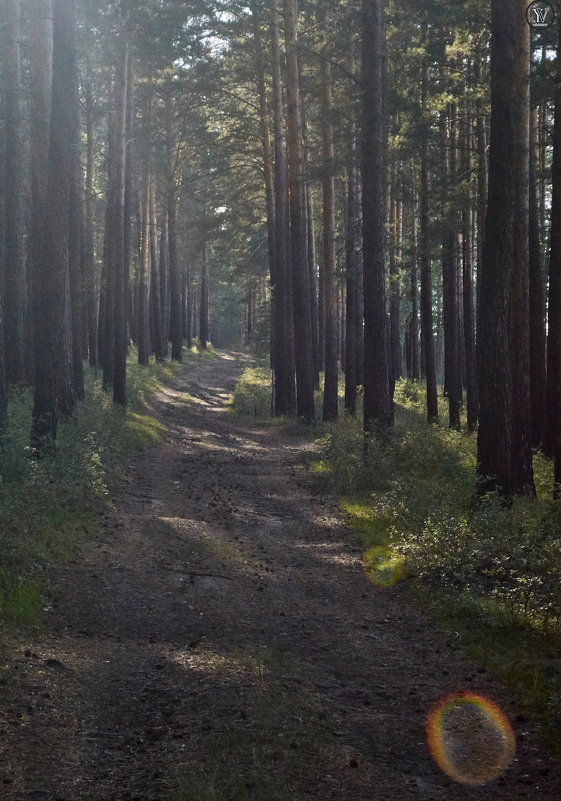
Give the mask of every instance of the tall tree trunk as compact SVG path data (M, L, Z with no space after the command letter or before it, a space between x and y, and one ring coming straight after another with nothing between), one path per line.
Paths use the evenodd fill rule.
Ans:
M511 167L515 173L515 199L512 261L510 291L510 326L509 339L511 382L511 440L510 493L535 496L531 446L530 401L529 296L529 155L530 133L530 29L526 20L527 0L517 0L517 41L516 78L515 159Z
M427 393L427 420L432 423L438 421L438 403L436 385L436 369L433 330L432 272L430 245L429 218L429 179L428 156L428 123L426 107L427 95L428 71L425 59L422 68L421 83L423 123L421 139L420 167L419 208L421 287L421 320L422 340Z
M51 3L44 0L31 0L29 9L30 13L31 77L30 94L31 98L30 131L31 222L31 244L30 251L32 311L33 318L32 329L39 318L46 313L42 296L42 274L44 263L45 222L48 178L50 114L52 77L52 10ZM0 388L0 419L2 416L2 392ZM0 374L0 387L3 382Z
M4 105L4 128L3 135L5 148L4 159L4 277L5 368L8 381L20 383L24 378L24 328L26 300L26 285L23 240L23 156L22 147L23 135L20 108L20 0L4 0L2 33Z
M513 232L515 208L516 178L513 168L516 158L516 106L518 101L515 84L517 45L517 3L491 0L491 126L489 160L488 198L482 268L479 279L480 289L478 321L477 356L479 377L480 415L478 434L477 463L478 494L495 489L503 493L510 492L511 416L511 403L509 333L509 293L513 252Z
M150 281L150 296L152 348L154 352L157 361L164 361L164 356L162 338L162 331L160 305L160 279L157 249L157 237L156 204L154 183L152 180L150 190L150 262L151 266Z
M305 212L307 231L307 256L310 290L312 341L312 352L314 375L314 387L319 390L319 373L320 369L319 348L319 314L317 285L316 262L316 244L314 224L314 210L313 203L312 190L309 180L305 187Z
M483 270L483 260L487 206L488 184L487 151L487 137L485 119L482 108L483 104L481 100L477 109L476 130L477 152L477 274L476 297L476 324L477 340L479 336L479 326L481 294L481 277ZM481 60L476 59L475 66L475 77L478 82L482 82ZM479 376L479 366L477 370Z
M113 168L111 182L112 219L111 224L110 271L114 287L114 322L113 401L124 407L126 403L126 371L127 337L126 291L125 270L129 266L125 264L125 183L126 137L128 58L128 44L123 31L119 37L117 66L115 88L114 143Z
M359 334L359 323L362 329L362 320L358 310L359 300L358 292L359 278L358 237L359 216L357 184L356 151L356 142L353 135L347 193L346 258L346 339L345 368L345 410L354 416L356 412L357 370L357 338Z
M400 309L400 257L399 253L400 243L400 229L401 223L400 200L401 188L398 184L397 166L393 165L390 183L389 204L389 219L390 243L389 251L390 297L390 391L393 397L396 381L401 376Z
M257 69L256 73L259 99L259 110L260 132L263 155L264 181L267 222L269 271L271 287L275 286L276 282L275 273L275 204L273 178L273 170L269 124L269 117L265 79L265 69L259 17L256 10L252 5L253 31L255 44ZM271 295L271 331L270 335L271 357L271 366L274 371L275 349L275 306L274 299Z
M537 447L541 445L544 439L546 386L546 307L542 252L540 238L537 194L535 170L535 157L538 146L537 111L532 116L534 122L530 136L530 175L529 184L530 188L529 209L529 290L530 312L530 375L532 446Z
M151 176L147 165L144 172L142 187L142 250L139 264L137 309L138 331L138 363L142 365L149 365L149 330L148 307L148 277L151 267L150 215L150 194Z
M449 199L450 188L456 184L455 159L452 154L455 149L454 127L443 111L441 122L441 145L446 167L446 176L442 199L443 215L445 219L445 229L443 233L442 252L444 343L445 373L445 380L444 384L449 406L449 427L455 429L460 429L460 398L458 392L459 354L458 331L458 307L455 250L456 229L455 224L455 214ZM455 109L449 109L450 117L455 113Z
M72 90L75 37L75 4L66 0L53 0L53 64L48 169L43 248L43 261L34 284L37 315L34 323L35 385L31 438L32 447L38 456L54 450L57 430L57 407L67 411L71 362L68 259L69 209L70 185L72 172L71 137L72 126L69 100Z
M335 204L333 127L331 121L332 108L331 67L328 57L327 36L329 22L326 11L322 8L319 14L323 55L320 68L321 94L321 130L323 171L322 176L322 196L324 300L325 326L325 354L323 410L323 421L332 421L338 418L338 368L335 275L336 264L335 257Z
M561 307L561 90L560 71L559 64L554 99L555 103L553 141L551 228L550 239L547 355L547 405L546 428L544 446L546 453L554 454L555 464L554 469L555 495L559 495L561 484ZM558 33L561 41L561 19ZM561 47L558 46L558 58Z
M414 204L413 213L413 252L411 262L410 293L411 307L411 316L409 330L411 354L411 378L415 380L420 380L419 326L418 269L418 246L417 219L416 204Z
M290 236L291 240L290 256L293 298L294 350L295 355L297 410L298 417L304 422L311 422L315 416L309 280L304 219L303 163L299 103L299 85L297 47L297 0L284 0L284 13L286 52L287 131L289 191Z
M385 195L386 191L385 168L383 65L385 40L382 0L363 0L362 11L363 48L362 53L362 104L363 120L362 159L363 263L364 311L364 432L386 431L393 426L393 400L390 394L388 328L386 318L385 249Z
M191 269L190 263L186 267L186 321L187 331L186 336L187 342L187 346L190 350L192 346L193 313L193 301L192 292Z
M85 90L86 146L85 216L85 272L84 279L87 302L88 348L90 366L95 367L98 363L98 295L96 288L94 237L93 203L94 157L94 124L93 101L91 85L88 79Z
M206 242L203 247L201 269L200 301L199 308L199 346L203 349L207 348L209 336L209 299L208 276L208 256Z
M312 188L309 172L309 152L308 131L304 93L300 89L300 104L303 150L303 190L304 196L303 208L304 224L310 300L311 338L314 388L319 390L320 384L319 334L319 319L318 296L316 284L316 248L314 224ZM300 71L300 59L298 59L298 68Z
M167 212L164 212L161 224L159 272L160 280L160 311L162 330L162 352L165 359L168 355L169 333L169 277L168 254L168 237ZM191 348L191 335L189 332L188 337L188 347Z
M79 400L85 397L84 383L82 343L82 327L84 284L83 269L83 244L82 240L83 228L83 177L81 163L81 130L79 80L76 47L74 47L71 54L72 62L69 66L72 75L68 98L69 110L69 134L70 154L69 213L68 255L69 269L70 297L72 340L72 370L74 393Z
M174 127L174 111L171 90L169 86L166 99L167 109L167 130L166 134L167 160L166 188L167 196L168 238L169 287L170 299L170 319L169 334L172 345L171 356L173 360L182 361L182 351L183 347L181 317L181 285L177 253L177 232L176 228L177 206L176 163L176 147Z
M276 415L286 415L294 412L296 403L294 377L294 367L289 324L289 308L291 303L290 284L288 270L287 230L288 220L286 163L283 139L283 117L279 20L277 0L271 0L271 46L272 68L273 113L274 171L274 206L275 210L274 227L274 282L272 286L274 358L274 410Z
M478 415L478 402L475 348L474 292L473 281L471 196L462 211L462 271L463 293L463 326L466 373L466 408L468 429L472 431L476 430ZM467 115L463 137L463 157L462 172L465 177L471 175L471 119Z
M103 388L106 392L113 384L114 360L114 280L110 270L112 241L111 237L112 215L112 207L111 186L109 186L105 209L103 254L101 280L99 310L98 341L98 348L103 374ZM113 175L114 141L114 121L110 119L108 134L108 158L107 171L109 176Z

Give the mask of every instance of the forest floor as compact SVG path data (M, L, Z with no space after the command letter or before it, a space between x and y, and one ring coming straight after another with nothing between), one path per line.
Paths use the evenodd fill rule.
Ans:
M245 360L241 355L223 353L184 368L152 401L150 411L167 429L161 442L135 455L126 466L120 493L104 510L95 537L79 545L72 561L52 568L53 599L46 605L40 634L10 639L7 658L0 668L4 701L0 697L0 798L13 800L120 801L167 799L174 801L405 801L561 799L561 770L553 758L539 748L536 723L523 717L499 682L467 658L455 633L445 631L411 604L402 582L388 588L374 586L363 572L362 555L334 500L324 496L302 456L312 447L308 433L286 426L237 419L227 404ZM516 758L503 776L480 788L455 782L438 769L426 745L425 724L429 709L447 694L464 690L494 699L512 722L516 733ZM475 735L461 758L476 767L494 745Z

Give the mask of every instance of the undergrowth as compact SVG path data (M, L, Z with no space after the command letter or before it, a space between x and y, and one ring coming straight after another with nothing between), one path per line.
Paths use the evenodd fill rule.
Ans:
M256 419L265 419L271 417L271 398L272 382L270 366L261 366L249 367L244 370L235 387L232 401L234 412L243 417L250 417Z
M127 369L127 411L115 406L110 393L102 392L101 375L87 367L85 377L86 400L79 402L72 418L59 422L55 455L36 460L32 458L29 443L32 407L32 391L28 390L13 392L9 404L7 429L0 454L0 622L16 628L23 624L34 625L38 620L48 588L44 577L46 564L52 559L63 558L71 553L73 546L93 529L99 504L107 500L116 482L125 456L134 450L157 441L164 428L144 411L150 395L178 369L175 364L151 362L148 367L139 367L132 352Z
M396 431L384 441L373 439L365 447L361 421L345 418L330 427L318 440L319 460L313 465L331 492L339 496L365 551L365 568L377 585L388 586L382 576L407 577L418 599L438 613L454 630L459 631L465 644L482 664L503 677L516 692L523 706L542 715L553 745L561 751L560 721L561 691L561 503L550 500L553 482L552 465L542 455L535 455L534 468L538 500L516 498L509 507L493 493L474 503L476 444L475 434L426 423L424 389L416 382L401 380L396 387ZM441 420L447 417L441 400Z

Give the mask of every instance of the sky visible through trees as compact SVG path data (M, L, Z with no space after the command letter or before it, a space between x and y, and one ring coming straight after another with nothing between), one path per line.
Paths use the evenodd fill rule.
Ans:
M4 430L10 388L32 386L35 396L30 444L36 457L54 451L59 417L70 417L84 395L84 363L99 369L116 404L126 406L126 359L133 346L140 365L152 358L182 360L183 345L247 348L270 363L274 379L272 409L276 415L295 415L304 422L362 413L366 439L392 432L394 383L403 377L426 384L426 421L438 422L438 393L448 400L450 427L478 430L476 491L533 496L532 451L538 448L555 460L556 483L561 483L561 221L561 113L557 60L558 4L517 0L366 0L362 3L285 0L235 2L150 0L90 3L83 0L4 0L0 35L2 80L0 413ZM317 409L313 393L322 385L324 403ZM338 382L346 384L342 409L338 400Z

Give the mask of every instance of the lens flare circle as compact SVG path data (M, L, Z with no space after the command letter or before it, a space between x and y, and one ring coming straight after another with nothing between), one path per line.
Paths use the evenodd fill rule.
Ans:
M482 696L465 692L459 692L447 696L434 707L427 718L426 730L428 746L435 761L442 771L458 783L473 785L483 785L497 778L505 772L513 760L515 752L515 736L508 718L496 704Z
M394 585L403 575L403 567L399 557L388 548L383 546L376 546L371 548L366 552L364 562L365 572L374 584L383 587L389 587Z

